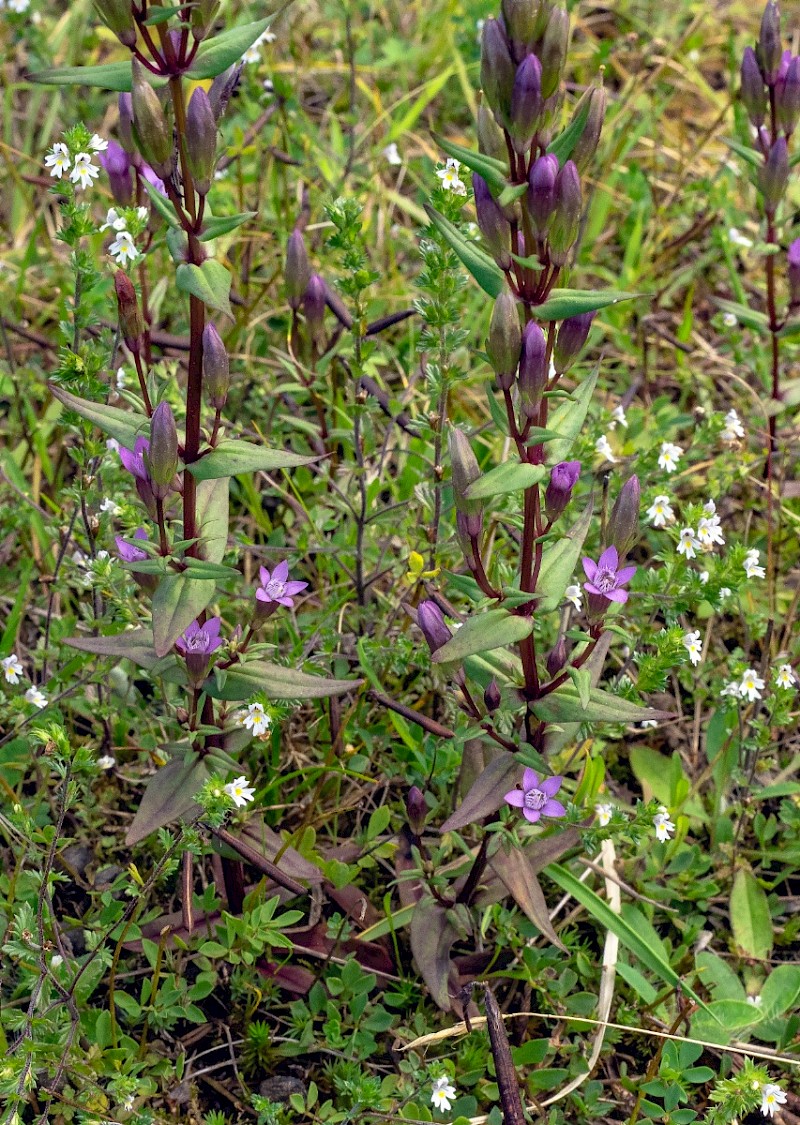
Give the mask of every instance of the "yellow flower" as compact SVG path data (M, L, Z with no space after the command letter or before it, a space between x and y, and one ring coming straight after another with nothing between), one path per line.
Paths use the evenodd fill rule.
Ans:
M411 585L421 580L435 578L440 573L440 567L430 570L424 570L424 557L414 550L409 554L408 561L409 568L405 578Z

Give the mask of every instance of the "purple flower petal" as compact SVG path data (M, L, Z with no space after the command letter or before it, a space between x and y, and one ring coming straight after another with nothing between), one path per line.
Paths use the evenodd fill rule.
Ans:
M598 566L591 558L584 557L582 561L583 568L587 578L591 581L595 578L597 572Z
M270 580L270 572L265 567L261 566L259 570L259 575L260 581L262 585L266 585Z
M531 823L535 823L541 818L541 810L525 808L524 807L523 812L524 817Z
M258 587L256 591L256 599L260 601L270 603L273 599L268 595L263 587Z
M289 571L288 564L285 560L283 560L277 564L272 573L272 580L276 582L286 583Z
M560 789L564 778L560 775L557 775L544 779L539 786L539 789L548 797L554 796Z
M309 583L302 581L293 580L287 582L285 586L285 591L288 596L293 596L308 587Z
M538 775L532 768L526 767L523 774L523 788L526 792L531 789L538 787L539 780Z
M203 627L203 629L206 635L211 638L215 638L219 636L221 625L221 619L218 617L213 617L207 621Z
M631 580L636 573L637 567L635 566L629 566L621 569L617 571L616 580L618 586L622 586Z
M629 595L627 591L623 589L614 589L607 591L602 595L609 600L618 603L625 603L628 599Z
M598 561L598 567L602 569L608 569L616 571L619 562L618 553L616 547L612 545L603 552Z
M595 585L591 582L585 582L584 585L584 589L590 593L601 596L605 596L603 592Z
M518 789L514 789L505 795L504 800L510 805L518 808L522 808L524 803L524 793Z
M562 817L566 815L566 809L560 802L551 798L543 806L541 810L542 815L550 817Z

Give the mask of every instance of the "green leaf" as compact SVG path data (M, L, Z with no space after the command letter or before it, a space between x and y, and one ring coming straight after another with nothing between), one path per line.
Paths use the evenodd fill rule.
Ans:
M573 684L578 693L579 701L582 708L587 709L590 701L591 683L591 674L588 668L582 668L568 667L568 673Z
M166 221L171 228L176 229L181 229L179 220L172 205L166 197L156 188L143 177L140 177L140 182L143 183L152 204L157 213Z
M208 307L232 317L229 296L232 279L230 272L223 264L213 259L208 259L199 266L189 263L181 263L176 269L176 285L180 291L193 295L199 299Z
M553 412L548 422L549 428L556 431L561 435L560 440L551 442L547 450L547 462L552 465L568 459L573 445L583 427L592 399L599 372L599 363L591 373Z
M180 636L208 605L215 593L215 584L204 580L190 577L188 572L175 575L168 575L161 580L153 596L152 607L153 636L156 655L161 657L166 655Z
M194 577L206 580L225 580L234 577L241 579L241 574L236 568L191 557L184 559L187 573Z
M207 219L204 224L203 230L199 237L201 242L206 242L231 232L258 214L256 211L248 211L228 216L214 217Z
M548 146L547 152L556 156L561 167L569 160L578 141L584 132L590 109L590 101L587 97L576 116L564 130Z
M634 299L643 295L612 289L594 290L553 289L545 302L538 306L532 306L530 311L534 318L548 321L559 320L584 313L598 310L623 301ZM522 258L512 255L521 265L540 269L541 264L537 258Z
M540 465L521 464L517 462L506 462L488 471L471 484L466 491L466 498L470 500L482 500L509 493L523 491L542 480L546 473L544 466Z
M651 719L665 719L671 713L640 705L598 688L591 688L588 705L583 707L578 693L572 685L564 684L553 692L530 704L538 719L551 723L574 722L612 722L629 724Z
M457 830L491 815L501 807L504 801L504 796L514 785L515 780L520 774L521 767L515 755L508 751L500 751L497 755L475 779L460 806L439 828L440 833Z
M179 6L153 6L148 9L148 17L142 21L142 26L154 26L160 23L166 22L174 16L179 14L181 10Z
M39 84L63 86L70 85L82 85L96 87L117 92L130 92L132 84L132 69L129 60L92 66L83 66L56 68L51 68L28 75L28 81ZM167 80L150 74L147 80L156 88L164 85Z
M54 397L68 409L73 411L94 424L105 433L117 440L124 448L133 449L137 437L149 435L149 421L145 415L123 410L100 403L88 401L72 394L56 384L50 383L48 385Z
M740 1038L745 1030L760 1022L761 1017L759 1011L754 1005L739 1000L717 1000L704 1006L704 1011L695 1013L691 1019L690 1033L693 1038L715 1043L726 1044L735 1038Z
M729 999L746 1002L746 993L738 976L723 959L709 951L700 951L696 957L696 964L699 980L710 994L714 1000Z
M508 166L501 161L455 143L433 131L431 136L435 142L447 155L456 159L471 170L478 173L487 183L491 187L500 192L504 191L509 185L507 180ZM528 189L526 184L522 189Z
M227 545L229 505L229 482L227 478L221 478L217 480L201 481L197 484L196 507L196 515L200 539L198 551L201 559L208 563L215 564L221 563Z
M473 243L467 241L457 228L448 220L429 205L425 204L425 211L431 221L484 291L494 298L498 297L505 287L505 281L503 272L491 257Z
M266 29L275 17L272 15L266 18L230 29L202 43L192 64L186 75L192 80L214 78L240 60L245 52Z
M263 446L259 446L239 438L228 438L220 442L213 451L185 467L199 481L210 480L229 477L261 470L269 472L278 469L286 469L313 463L317 458L300 455L284 449L273 449Z
M197 808L194 798L208 779L208 773L203 760L192 754L188 759L176 758L160 769L149 779L125 840L126 846L133 846L161 827L168 825L192 812Z
M800 994L800 965L792 964L785 964L777 967L773 970L762 987L758 1012L763 1020L769 1020L780 1016L794 1006Z
M503 208L507 207L512 204L526 193L528 186L527 182L522 184L509 184L502 192L497 200L499 206Z
M763 156L760 152L742 144L734 139L730 138L723 138L723 142L753 167L760 168L764 162Z
M258 692L263 692L268 698L278 700L317 699L340 695L358 688L362 680L338 680L309 674L298 669L287 668L267 661L251 661L246 664L227 669L221 685L213 675L204 683L204 690L213 698L235 701L246 699Z
M452 661L460 661L467 657L516 643L530 635L533 629L533 621L531 617L525 617L509 614L506 609L498 608L471 616L456 632L450 640L433 654L433 663L446 663Z
M152 631L144 626L133 629L109 636L77 636L65 638L63 643L78 650L102 656L112 656L128 659L138 666L147 669L156 664L158 658L153 647Z
M730 917L733 936L737 944L746 956L761 960L767 959L772 949L773 943L773 928L766 893L748 868L740 868L736 873L730 898Z
M592 890L578 879L566 868L558 864L549 864L544 872L563 890L584 906L592 917L605 929L615 933L622 944L640 960L648 969L673 988L680 988L704 1010L708 1007L686 982L679 976L668 962L620 915L616 913Z
M537 612L541 613L553 611L563 601L566 589L572 582L579 559L582 553L585 538L591 524L592 506L591 502L566 535L546 545L542 554L542 560L536 586Z
M716 297L715 302L723 312L733 313L740 323L754 330L765 332L769 329L769 321L767 315L751 308L746 305Z

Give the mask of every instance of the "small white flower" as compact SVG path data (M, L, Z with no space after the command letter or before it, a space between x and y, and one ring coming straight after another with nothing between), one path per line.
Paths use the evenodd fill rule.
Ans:
M51 959L50 963L51 969L56 970L63 962L63 957L59 954L54 954Z
M21 14L27 11L30 5L30 0L8 0L8 6L9 10L17 14Z
M654 817L653 822L657 839L662 842L668 841L675 830L675 824L671 821L667 808L661 805Z
M582 602L582 591L580 585L576 584L571 584L565 590L565 598L572 603L576 610L580 610Z
M796 685L796 676L790 664L783 664L778 669L775 676L775 681L777 686L784 689L790 689Z
M741 234L737 228L731 227L728 231L728 238L731 243L744 249L752 248L753 244L753 241L747 237Z
M262 87L266 94L271 95L274 93L274 83L272 79L266 78L262 83Z
M459 177L458 173L460 166L459 162L454 159L448 159L445 168L436 171L436 175L441 181L442 187L459 195L466 195L466 187Z
M663 469L668 473L672 473L676 471L678 462L683 454L683 449L675 443L667 442L663 442L661 446L660 453L658 459L658 466Z
M35 686L31 686L25 693L24 697L26 701L33 704L40 709L46 707L48 702L47 697L40 689Z
M255 792L254 788L249 787L247 777L241 776L224 786L224 791L233 801L236 807L243 807L254 799Z
M595 451L602 456L608 461L612 463L616 463L617 459L614 455L608 439L607 435L603 435L595 441Z
M106 447L110 452L114 453L118 453L120 447L118 442L115 438L110 438L106 440Z
M83 189L89 188L100 173L100 169L92 163L92 154L84 152L76 154L72 171L69 179Z
M431 1099L433 1106L441 1112L447 1112L451 1110L452 1104L452 1100L456 1098L457 1094L456 1088L452 1084L447 1076L441 1076L434 1081Z
M758 549L752 549L748 551L743 563L743 567L745 571L747 578L765 578L765 569L759 562L759 557L760 553Z
M127 226L126 219L120 215L115 208L110 208L107 212L106 221L99 227L99 231L102 232L108 229L112 229L119 232L125 230Z
M478 44L481 44L482 40L483 31L486 21L483 17L476 20L476 37Z
M749 993L746 997L746 1001L756 1007L760 1007L762 1002L762 998L760 994L751 995Z
M89 144L90 149L95 152L105 152L108 148L108 141L103 138L98 134L94 133L91 138Z
M701 662L702 656L702 644L699 631L695 631L685 634L682 639L682 642L689 655L692 665L696 666Z
M726 327L734 327L738 324L737 318L735 314L731 312L725 312L722 317L723 323Z
M771 1083L767 1083L761 1086L762 1098L762 1103L760 1109L763 1116L773 1117L777 1106L786 1104L787 1099L787 1095L777 1084Z
M719 592L719 597L720 601L723 601L730 597L732 593L731 589L727 587L722 587Z
M139 206L136 210L137 217L140 221L145 222L149 219L149 209L145 206Z
M109 559L110 556L108 551L102 549L96 552L95 561L103 561Z
M87 557L83 551L77 548L72 554L71 557L73 564L79 567L83 567L87 565Z
M594 808L600 828L608 825L612 817L613 811L613 806L609 803L597 803Z
M5 679L9 684L16 685L19 681L21 676L24 675L24 670L22 665L18 658L15 654L12 654L0 661L0 667L2 667Z
M51 151L45 156L45 166L51 169L50 173L51 177L55 177L61 179L63 175L71 166L71 160L68 148L63 142L56 142L53 146Z
M129 263L134 261L140 256L135 244L132 236L127 230L123 229L118 232L116 237L109 247L109 252L118 264L123 267Z
M100 505L100 511L109 513L113 516L119 515L122 509L112 498L105 498Z
M658 721L650 719L641 721L640 725L641 729L654 729L658 727Z
M683 555L688 559L696 558L696 552L702 546L694 531L691 527L685 527L680 531L677 549L678 553Z
M627 421L624 408L619 404L612 412L612 422L610 428L614 428L618 424L625 428L627 427Z
M130 1112L134 1108L135 1100L135 1095L132 1093L128 1093L123 1099L121 1103L122 1107L126 1112Z
M400 166L403 162L398 150L397 144L393 142L388 145L382 150L382 154L387 163L394 166Z
M710 576L709 571L701 571L698 576L700 581L703 585L708 583Z
M247 714L243 715L239 720L240 724L252 730L254 736L260 736L268 731L272 723L271 716L266 713L263 704L255 702L248 705Z
M727 413L725 417L725 426L721 434L721 440L730 444L734 443L739 439L744 438L745 432L741 421L736 410L732 408Z
M107 754L97 759L97 763L98 768L104 771L108 771L112 769L116 766L116 760L113 755Z
M716 505L714 499L710 499L704 503L703 507L703 511L706 516L714 516L716 512Z
M751 702L761 699L761 690L765 685L764 680L760 677L755 669L747 669L743 674L739 687L739 693L742 698L746 698Z
M275 42L276 36L268 27L254 42L245 52L243 56L243 62L248 63L258 62L260 58L260 49L262 44Z
M115 380L116 388L120 390L124 389L127 384L127 374L124 367L120 366L116 371Z
M667 495L659 495L654 498L653 502L646 513L647 517L651 520L654 527L662 527L675 519L674 512Z
M713 515L701 517L698 523L697 536L703 546L712 549L714 544L724 545L725 541L721 528L720 519L716 514Z
M727 697L740 698L740 685L738 681L727 681L720 692L720 697Z

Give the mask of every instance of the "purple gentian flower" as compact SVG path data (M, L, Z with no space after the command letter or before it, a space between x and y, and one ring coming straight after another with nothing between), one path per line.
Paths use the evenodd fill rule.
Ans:
M566 808L553 797L560 790L563 780L562 776L555 776L544 779L540 782L538 775L533 769L528 767L523 772L522 789L516 788L505 795L505 801L513 807L522 809L524 817L531 823L537 822L542 816L551 817L562 817L566 815Z
M134 544L120 536L116 536L115 540L119 556L124 562L131 563L142 561L148 558L147 552L138 547ZM146 541L148 537L146 532L140 528L135 531L133 538L140 541Z
M143 163L140 169L140 173L145 180L162 195L166 196L166 188L164 182L155 172L149 164Z
M189 679L195 686L201 683L207 672L209 656L223 644L220 635L221 621L219 617L213 617L201 626L197 621L193 622L175 642L176 647L185 657Z
M264 567L260 567L259 574L261 584L256 592L256 599L268 607L280 605L292 609L294 596L307 587L309 583L301 581L288 580L289 569L288 564L285 560L276 565L272 573Z
M617 548L611 545L601 555L596 563L587 557L582 560L585 573L588 580L584 586L588 593L619 603L625 603L630 595L622 587L628 583L636 572L636 566L619 568L619 558Z
M138 480L149 481L150 477L144 459L144 454L149 452L150 441L142 436L135 439L134 447L132 451L124 447L119 447L119 455L124 468Z
M126 207L131 205L133 198L133 188L130 157L120 145L112 139L108 143L107 149L99 155L99 161L101 165L108 174L112 196L117 204Z

